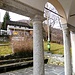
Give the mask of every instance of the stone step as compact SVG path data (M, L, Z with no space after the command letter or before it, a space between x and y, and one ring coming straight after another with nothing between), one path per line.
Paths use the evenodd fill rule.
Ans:
M30 58L22 58L14 59L4 60L0 60L0 65L13 63L26 61L33 60L33 57L28 57Z
M19 62L8 64L6 64L0 65L0 73L6 72L9 71L18 69L22 68L29 67L33 65L33 61L31 60L29 61Z
M3 61L0 61L1 64L1 62L5 64L2 64L0 65L0 73L3 73L4 72L12 71L12 70L21 69L21 68L26 68L27 67L33 66L33 60L32 60L33 58L29 58L29 59L26 58L25 59L24 58L20 59L20 61L16 61L15 63L14 60L19 60L19 59L14 59L14 60L3 60ZM47 63L48 62L48 59L44 59L44 63ZM24 61L21 61L22 60L24 59ZM29 60L30 59L30 60ZM10 62L10 63L9 63Z

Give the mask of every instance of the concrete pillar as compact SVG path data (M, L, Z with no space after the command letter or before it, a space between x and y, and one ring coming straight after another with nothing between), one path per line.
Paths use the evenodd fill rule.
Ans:
M43 43L43 38L42 25L43 27L42 22L43 20L41 16L35 16L33 20L33 75L44 75L44 56Z
M71 30L71 39L72 51L72 59L73 71L73 75L75 75L75 30L73 33Z
M65 71L65 75L72 75L72 71L71 58L70 45L70 33L66 25L63 25L63 33L64 45L64 63Z

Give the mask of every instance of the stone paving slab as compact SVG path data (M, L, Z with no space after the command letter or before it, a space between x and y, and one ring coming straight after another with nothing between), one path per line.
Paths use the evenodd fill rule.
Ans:
M45 67L45 75L65 75L64 72L64 67L63 66L59 66L46 64ZM26 68L18 70L7 72L5 73L1 73L0 75L33 75L33 67L29 67L31 68Z

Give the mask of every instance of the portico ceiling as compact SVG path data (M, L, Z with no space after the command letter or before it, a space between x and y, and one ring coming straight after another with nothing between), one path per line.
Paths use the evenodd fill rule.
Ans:
M48 1L53 4L58 11L60 15L64 16L63 13L60 12L62 11L62 8L64 13L67 15L67 18L69 13L69 12L71 9L70 8L71 8L72 1L75 1L75 0L64 0L64 1L63 0L0 0L0 8L2 8L2 9L10 10L10 11L13 11L24 15L30 16L30 13L31 15L34 15L34 14L40 14L41 15L43 13L44 10L44 7L46 3ZM74 6L72 5L72 7ZM74 11L74 10L71 10ZM21 11L19 12L19 11ZM23 12L25 12L23 13ZM74 4L74 3L73 3ZM15 10L15 11L14 10ZM60 11L59 10L60 10ZM18 12L17 11L18 11ZM25 13L25 14L24 14ZM60 13L61 13L61 14Z
M43 12L45 4L47 1L53 4L58 11L61 16L63 16L63 21L61 22L66 23L67 23L67 20L69 24L74 25L75 25L74 18L75 20L75 15L74 17L75 12L74 7L75 9L75 0L0 0L0 8L3 9L17 13L25 16L31 17L31 18L35 16L36 15L43 15ZM72 15L74 16L71 16Z
M0 9L2 9L16 13L26 16L31 17L31 18L35 16L36 14L41 15L43 15L43 11L39 11L41 10L34 8L36 7L31 7L30 5L26 4L23 2L16 0L0 0Z
M73 0L71 6L69 13L69 17L68 22L70 25L75 26L75 0Z
M16 0L14 1L19 1L28 5L39 10L43 12L44 11L44 7L46 3L48 0Z

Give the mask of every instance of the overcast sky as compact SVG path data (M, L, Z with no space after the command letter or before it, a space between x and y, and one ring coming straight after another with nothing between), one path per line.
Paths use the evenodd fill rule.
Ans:
M16 21L24 19L27 20L31 19L30 18L20 15L19 15L15 13L9 12L10 18L12 21ZM3 22L3 18L6 11L1 9L0 10L0 22Z

